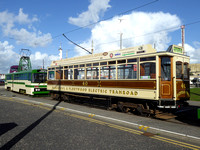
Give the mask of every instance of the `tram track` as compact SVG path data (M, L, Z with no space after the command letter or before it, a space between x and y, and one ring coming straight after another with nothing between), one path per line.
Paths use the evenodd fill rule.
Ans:
M99 103L92 103L89 99L88 102L85 98L83 101L84 96L78 98L77 98L78 97L73 97L73 99L69 100L63 100L67 103L70 103L78 105L83 105L89 107L93 107L99 109L103 109L109 111L115 111L123 113L130 115L134 115L138 116L147 117L158 120L179 124L188 124L196 126L200 126L200 121L196 119L192 118L191 118L187 115L196 115L194 114L187 114L191 111L194 111L194 109L197 109L191 106L181 108L180 110L173 110L173 112L170 108L170 110L164 109L166 110L156 110L156 113L154 114L139 114L135 111L129 111L132 109L121 109L121 110L116 107L116 104L113 105L115 105L114 108L110 107L107 106L108 102L102 101L102 98L99 98L101 106ZM52 100L51 96L46 99L51 100ZM179 111L184 112L183 114L180 114ZM185 115L185 119L184 117Z

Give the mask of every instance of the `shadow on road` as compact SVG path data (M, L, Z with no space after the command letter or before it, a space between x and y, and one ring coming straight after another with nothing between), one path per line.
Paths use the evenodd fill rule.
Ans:
M180 109L180 110L176 112L177 118L176 116L176 120L178 120L184 123L190 124L191 125L200 126L200 119L198 117L198 109L200 109L200 107L198 106L193 106L191 105L186 107L182 109Z
M17 126L17 124L15 123L2 123L4 124L0 124L0 136L9 131L10 130L11 130Z
M37 126L47 117L56 109L56 105L57 106L62 102L60 101L57 103L56 103L52 109L40 118L25 129L17 135L4 145L0 148L0 149L4 150L4 149L6 150L11 148L17 143L25 136L30 132Z

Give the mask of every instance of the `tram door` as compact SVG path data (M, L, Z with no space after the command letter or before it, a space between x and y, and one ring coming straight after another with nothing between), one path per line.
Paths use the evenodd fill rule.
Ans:
M172 65L173 67L172 63L173 65L172 61L173 61L172 57L166 56L162 56L164 57L160 57L160 98L167 99L172 99L173 97L173 86L172 88L173 80L173 70Z

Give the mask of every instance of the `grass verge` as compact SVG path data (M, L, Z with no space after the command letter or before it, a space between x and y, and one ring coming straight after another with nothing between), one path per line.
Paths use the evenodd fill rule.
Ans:
M190 100L195 101L200 101L200 88L191 88L190 91Z

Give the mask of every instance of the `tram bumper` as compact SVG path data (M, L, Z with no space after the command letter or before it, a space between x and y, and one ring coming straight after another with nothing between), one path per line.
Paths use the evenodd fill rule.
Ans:
M187 100L179 100L165 99L161 99L160 101L159 99L159 104L157 106L158 108L167 109L178 109L188 105Z

